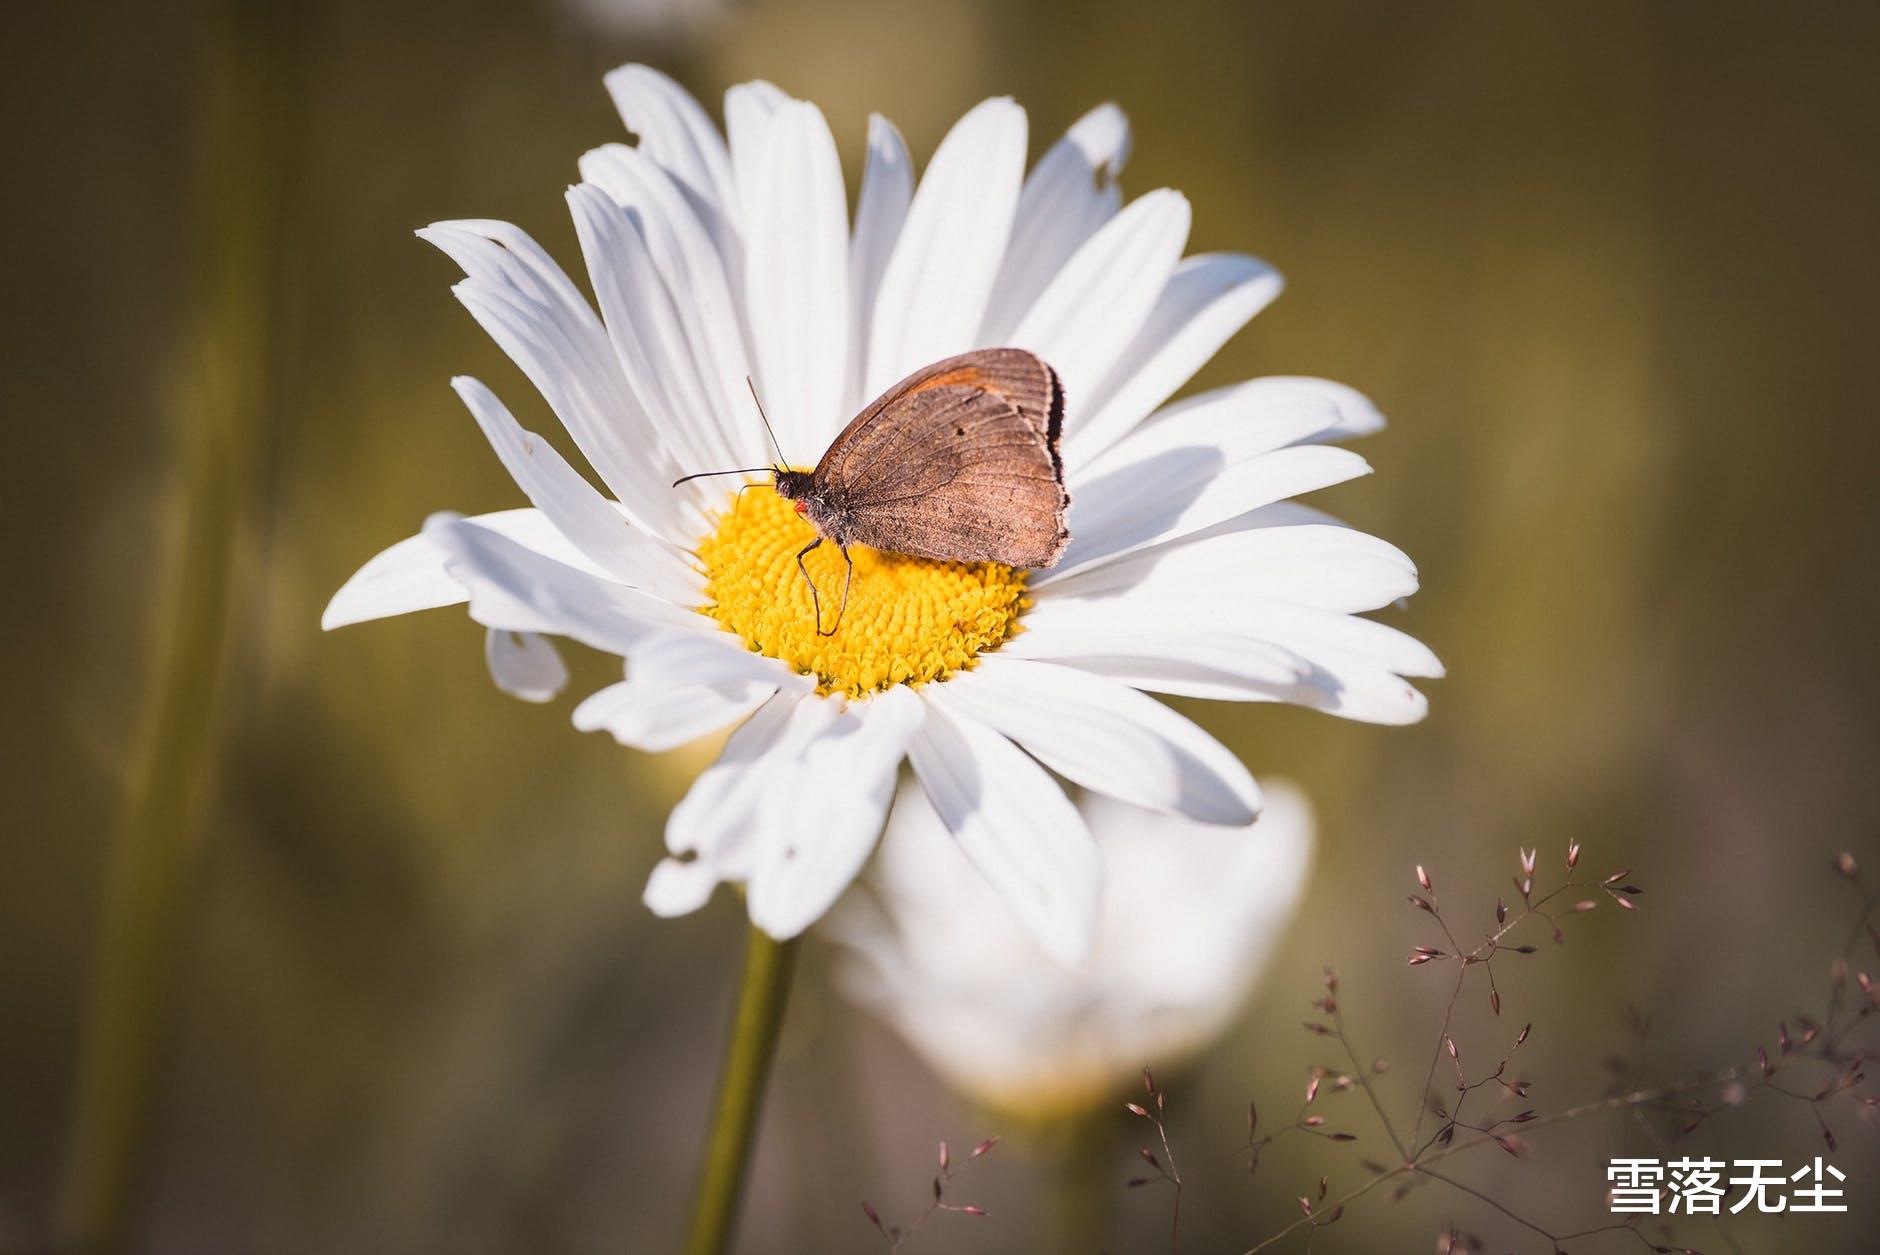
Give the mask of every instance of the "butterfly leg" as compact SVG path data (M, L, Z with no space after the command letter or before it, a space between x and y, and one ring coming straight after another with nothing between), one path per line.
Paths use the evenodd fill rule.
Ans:
M796 562L812 597L812 605L818 634L822 635L820 624L820 606L818 590L804 563L805 556L823 544L823 538L819 536L796 554ZM833 630L827 635L833 635Z
M818 630L820 634L833 636L839 628L846 611L853 575L853 563L846 545L838 543L838 548L846 564L845 580L842 600L835 625L825 634L820 632L820 622L818 619Z

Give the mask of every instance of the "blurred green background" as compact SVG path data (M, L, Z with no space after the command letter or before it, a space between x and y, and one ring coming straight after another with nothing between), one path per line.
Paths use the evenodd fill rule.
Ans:
M4 314L11 612L4 617L4 823L0 842L0 1250L46 1250L106 856L146 713L165 585L176 569L203 332L231 185L259 179L279 212L246 415L257 469L239 510L225 686L196 826L173 1047L164 1066L141 1248L166 1252L660 1251L675 1245L728 1007L740 918L727 894L694 918L658 923L638 903L663 818L703 751L652 760L568 728L569 698L537 708L501 696L484 676L481 633L452 610L320 635L324 599L366 557L440 508L484 511L520 501L445 383L474 372L538 428L547 409L447 293L456 271L409 232L440 217L507 217L577 264L561 194L583 149L624 136L599 77L622 60L651 60L715 103L725 85L762 75L826 109L854 178L868 110L895 118L920 160L973 101L1011 92L1031 111L1034 155L1089 105L1116 99L1137 131L1127 190L1176 185L1195 203L1194 249L1247 249L1276 263L1291 286L1197 381L1318 373L1365 389L1394 422L1361 449L1380 472L1319 501L1413 554L1426 589L1392 618L1449 662L1424 726L1382 730L1280 708L1193 708L1260 773L1297 778L1322 811L1321 862L1304 912L1240 1027L1174 1088L1174 1141L1187 1160L1186 1250L1237 1250L1290 1220L1321 1172L1356 1185L1358 1151L1277 1149L1251 1180L1237 1154L1246 1098L1287 1111L1323 1046L1298 1031L1323 963L1337 964L1361 1048L1397 1061L1384 1092L1412 1110L1446 978L1402 965L1424 922L1402 904L1419 861L1457 912L1482 923L1522 844L1634 869L1646 910L1579 921L1580 940L1505 981L1503 1023L1465 1006L1464 1049L1536 1020L1528 1061L1541 1110L1599 1094L1627 1000L1652 1016L1646 1066L1664 1074L1736 1062L1821 991L1856 904L1827 868L1839 848L1880 866L1874 358L1880 12L1869 6L1588 3L748 3L669 21L602 1L421 5L315 2L260 24L242 167L208 174L215 10L184 5L20 7L2 55L11 148ZM747 1252L871 1250L859 1200L903 1218L923 1207L933 1141L1015 1136L960 1187L991 1219L939 1218L909 1249L1038 1251L1050 1229L1048 1155L948 1097L902 1045L829 992L826 954L812 948L791 1011L743 1230ZM1534 1159L1479 1161L1470 1179L1565 1230L1599 1222L1602 1156L1653 1152L1635 1123L1538 1134ZM1431 1192L1354 1211L1317 1249L1425 1250L1451 1218L1507 1247L1534 1241L1467 1198ZM1872 1250L1874 1137L1844 1120L1852 1216L1733 1226L1745 1249ZM1123 1191L1137 1131L1117 1112L1112 1251L1163 1250L1167 1194ZM1820 1146L1805 1107L1736 1116L1736 1153L1803 1158ZM592 657L577 660L575 693L607 677Z

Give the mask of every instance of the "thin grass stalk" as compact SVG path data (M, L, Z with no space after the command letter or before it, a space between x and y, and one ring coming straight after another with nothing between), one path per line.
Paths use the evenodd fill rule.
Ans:
M228 666L239 551L252 510L269 384L281 236L280 121L287 107L283 18L268 5L236 1L216 11L204 66L205 95L198 186L197 297L181 336L167 398L179 465L173 491L181 528L155 616L150 688L118 824L108 850L57 1222L62 1250L102 1255L127 1248L148 1179L154 1120L204 843L200 814L215 755L217 714Z

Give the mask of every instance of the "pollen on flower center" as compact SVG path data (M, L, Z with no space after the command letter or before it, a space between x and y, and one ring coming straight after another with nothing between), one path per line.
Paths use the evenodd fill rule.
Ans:
M854 572L847 605L832 636L819 635L810 590L797 566L797 554L818 535L790 502L765 485L751 488L731 503L697 549L707 575L705 613L742 638L748 647L779 659L816 678L820 690L856 696L945 677L1014 634L1020 612L1027 607L1025 573L997 563L942 562L850 545ZM803 559L820 597L823 628L836 625L847 568L835 544L826 542Z

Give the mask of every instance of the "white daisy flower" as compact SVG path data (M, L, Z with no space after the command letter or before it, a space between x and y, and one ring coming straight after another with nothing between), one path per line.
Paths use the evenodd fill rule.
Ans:
M568 196L599 314L565 273L516 226L485 220L441 223L419 232L465 269L456 295L531 379L607 491L601 492L472 378L453 384L532 506L471 517L443 514L364 565L326 608L325 627L467 601L501 688L539 701L566 679L548 634L625 657L628 677L581 702L574 723L654 752L743 721L673 814L645 901L661 915L696 910L722 881L744 883L752 922L783 939L819 918L861 869L877 840L904 758L959 845L1054 955L1081 955L1093 939L1101 874L1098 847L1051 773L1146 808L1244 825L1260 806L1255 782L1222 745L1146 693L1298 703L1354 718L1400 724L1423 716L1425 700L1403 677L1441 674L1431 651L1397 630L1355 616L1413 592L1417 574L1401 551L1285 499L1368 473L1362 458L1325 442L1377 429L1380 415L1353 390L1318 379L1260 379L1165 404L1204 362L1281 288L1263 262L1231 253L1183 257L1190 212L1180 193L1161 189L1124 205L1115 178L1129 147L1124 115L1109 104L1088 113L1025 174L1026 116L1009 98L984 101L952 127L919 180L896 128L875 116L852 226L834 139L819 109L758 81L726 93L727 141L692 97L654 69L627 65L605 81L638 145L610 144L586 154ZM775 492L679 476L770 461L746 379L754 381L792 465L812 465L863 402L912 370L957 352L1003 344L1034 350L1063 378L1070 547L1048 572L932 561L855 549L851 596L835 636L822 637L794 556L815 534ZM842 557L826 545L809 562L821 587L840 587Z
M1257 830L1200 824L1179 815L1158 815L1087 793L1079 808L1104 858L1107 880L1094 949L1080 964L1060 964L1034 943L1010 909L974 870L915 787L898 799L878 855L862 885L827 918L822 930L848 948L839 976L844 992L882 1017L953 1089L991 1109L1027 1117L1069 1116L1110 1102L1144 1066L1177 1066L1213 1043L1240 1011L1264 967L1267 948L1292 917L1306 880L1314 839L1312 815L1302 794L1286 786L1269 786Z

